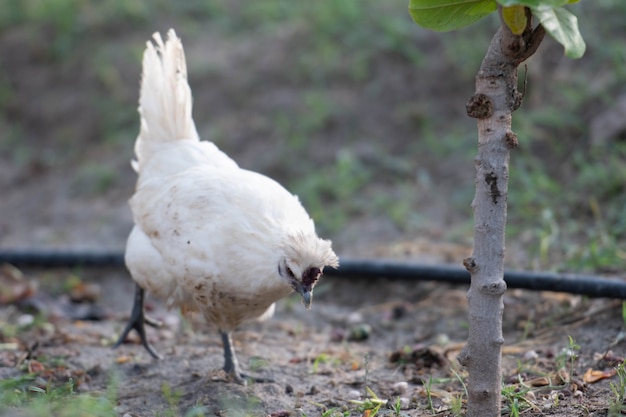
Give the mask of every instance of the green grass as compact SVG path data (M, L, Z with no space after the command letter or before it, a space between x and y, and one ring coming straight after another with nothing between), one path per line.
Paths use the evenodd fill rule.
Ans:
M355 405L358 411L362 413L371 417L380 416L382 413L381 408L387 405L388 400L383 399L379 398L377 394L373 390L366 386L366 391L367 395L364 400L352 400L351 403Z
M30 417L46 417L50 416L61 417L112 417L117 415L114 408L115 404L113 397L116 393L110 392L105 395L85 394L77 394L74 389L74 383L71 379L65 383L57 386L53 386L34 375L29 374L0 381L0 415L14 415L19 411L19 416Z
M324 169L301 177L292 187L303 200L313 218L326 218L322 225L330 232L336 231L347 223L350 218L360 215L367 204L361 192L372 179L372 171L350 151L346 149L338 152L336 160Z
M617 378L617 382L610 382L611 390L614 396L610 401L610 405L608 411L608 417L621 416L626 412L626 368L625 370L626 363L622 361L616 368Z
M561 162L567 165L568 174L559 175L550 172L552 167L526 153L514 157L511 169L511 181L509 191L509 230L513 237L531 232L535 241L533 257L539 260L539 266L546 269L561 268L576 270L617 271L625 261L624 244L626 237L626 189L621 179L626 175L626 143L616 143L611 150L574 150L567 161Z
M504 401L504 405L502 411L509 414L512 417L519 417L525 409L529 408L531 404L526 395L530 392L530 388L525 387L521 388L511 385L504 385L502 388L501 395Z
M46 380L36 374L24 374L20 376L5 379L0 381L0 416L41 417L115 417L120 415L117 409L117 381L114 376L109 382L106 392L78 393L75 388L75 383L71 378L65 382L55 383ZM206 407L199 405L193 406L181 413L180 406L182 390L170 387L168 383L163 383L161 390L164 406L161 410L153 410L156 417L200 417L208 415ZM227 408L244 405L248 409L253 410L259 408L256 399L252 397L242 403L241 400L234 401L224 400Z

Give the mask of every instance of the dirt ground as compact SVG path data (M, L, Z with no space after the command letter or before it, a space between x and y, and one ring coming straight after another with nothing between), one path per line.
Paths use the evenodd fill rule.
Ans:
M455 359L467 337L466 288L435 283L390 281L385 279L349 280L326 276L316 290L312 311L306 311L295 297L280 301L274 319L246 325L233 335L243 369L274 378L276 382L240 386L226 380L219 370L223 359L219 334L200 322L165 310L159 300L147 300L148 313L165 324L160 329L148 328L149 339L164 358L156 362L133 338L117 350L110 349L130 313L134 285L123 269L42 270L24 268L25 278L39 288L19 303L0 304L0 322L6 327L29 323L41 311L47 320L16 336L0 335L0 380L34 371L46 380L61 384L72 378L78 392L103 394L114 387L120 417L187 415L194 409L208 416L367 416L362 404L374 395L389 402L378 415L393 415L390 406L400 397L402 416L453 415L454 402L464 398L460 380L466 375ZM104 144L103 111L93 100L105 94L127 107L134 124L139 63L120 52L120 44L132 45L136 56L151 31L124 30L110 34L119 49L100 49L115 72L99 80L80 66L49 64L35 34L18 29L5 31L0 42L2 56L11 56L6 76L20 94L8 105L8 116L24 121L24 140L10 143L0 165L1 201L0 248L121 249L132 223L126 202L136 181L129 165L137 125L126 126L128 141ZM371 164L398 164L402 155L410 155L411 192L421 195L415 208L422 220L407 232L382 214L357 213L332 235L341 256L407 258L430 263L459 264L470 252L468 221L471 193L473 178L461 174L473 170L473 158L454 154L442 161L427 153L414 153L406 139L415 136L415 125L434 115L461 121L455 126L473 131L474 123L464 119L463 104L472 90L471 77L456 68L457 82L439 83L437 74L449 70L450 59L440 56L415 72L397 55L380 53L365 84L339 83L325 86L341 110L323 125L315 147L297 155L322 168L341 149L347 148ZM606 416L613 397L610 384L618 383L617 375L592 382L598 371L607 375L626 357L622 301L510 289L505 295L503 382L517 394L523 416ZM211 115L197 124L203 137L218 132L218 144L245 166L286 181L299 174L286 146L265 114L300 106L301 78L285 75L284 61L308 32L297 26L252 40L226 39L210 30L190 32L186 44L196 111ZM113 185L103 190L94 189L93 182L102 179L97 171L80 169L85 160L96 161L115 172ZM528 242L521 239L508 245L508 266L527 262ZM543 55L535 64L561 68L560 49L548 41ZM413 40L427 50L438 46L435 35L421 31ZM391 187L390 169L380 179L379 189ZM87 57L90 45L77 44L74 53ZM10 283L16 271L3 269L3 283ZM511 415L511 402L502 400L505 415ZM410 107L417 97L437 97ZM0 133L8 137L9 127L0 125ZM462 211L451 200L463 199ZM580 348L571 350L569 336ZM204 54L212 47L218 54ZM382 153L392 159L376 158Z
M50 324L2 341L16 343L14 349L0 351L0 378L14 377L34 367L49 379L61 383L74 378L78 392L106 393L113 385L117 391L117 412L127 416L154 416L174 412L184 415L195 407L210 416L317 416L328 410L350 410L352 415L362 415L357 402L371 397L366 388L391 404L401 397L404 416L450 415L453 400L462 397L463 389L452 370L461 376L466 375L455 360L467 336L465 288L433 283L406 283L380 279L344 281L340 278L326 278L318 289L312 311L306 311L295 297L280 301L275 317L267 322L247 325L233 335L241 363L246 371L274 378L275 382L241 386L228 381L220 370L223 361L221 344L217 331L193 319L183 319L175 312L166 312L158 301L148 300L148 314L164 323L163 328L147 328L150 341L165 359L153 360L135 338L115 351L110 348L125 322L132 302L132 285L125 271L90 271L91 280L100 284L97 303L83 301L71 306L67 293L52 297L45 290L36 294L18 308L11 306L0 309L3 323L21 322L35 306L48 314ZM510 290L506 296L503 380L509 387L523 380L530 390L523 416L606 416L611 397L610 382L618 383L615 377L590 383L586 371L611 371L626 355L620 302L557 294ZM580 348L572 359L568 349L570 335ZM432 377L430 409L426 387ZM175 399L164 394L164 387L170 387ZM568 381L570 357L573 362L573 375ZM379 413L393 415L384 406ZM94 290L81 289L88 294Z

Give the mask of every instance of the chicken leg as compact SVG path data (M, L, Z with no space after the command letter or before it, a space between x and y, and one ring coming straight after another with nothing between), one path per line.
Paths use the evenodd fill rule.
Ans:
M272 378L248 375L241 372L234 348L230 332L228 331L224 331L220 329L220 333L222 340L224 352L224 365L223 370L229 375L231 375L235 382L243 385L247 385L247 380L249 379L255 382L276 382Z
M152 357L156 359L161 359L161 357L152 347L148 342L145 331L144 322L155 326L155 322L147 319L144 315L143 307L144 295L144 289L137 284L136 283L134 302L129 320L121 335L113 347L114 349L120 346L125 340L131 330L134 329L138 332L142 343L145 348Z

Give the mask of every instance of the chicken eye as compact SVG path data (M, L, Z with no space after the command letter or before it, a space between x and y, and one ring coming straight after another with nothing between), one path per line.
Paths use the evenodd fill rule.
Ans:
M284 277L292 279L295 279L295 275L290 267L283 261L284 262L279 263L278 270L279 274Z

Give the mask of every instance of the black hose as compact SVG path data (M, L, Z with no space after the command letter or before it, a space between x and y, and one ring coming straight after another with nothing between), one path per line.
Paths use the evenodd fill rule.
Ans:
M430 281L444 282L460 285L470 285L470 275L464 268L445 265L427 265L403 261L359 259L341 259L341 265L338 269L326 268L325 275L351 279L368 278L383 278L403 280ZM599 297L626 299L626 282L618 278L608 278L597 276L541 272L505 271L504 278L509 288L563 292ZM0 251L0 263L8 263L18 267L58 268L63 267L124 267L124 255L120 252L83 252L47 251L25 251Z
M19 267L56 268L91 267L124 267L124 254L120 252L72 251L53 251L44 250L40 251L23 250L19 251L0 251L0 263L7 263Z
M385 260L350 260L342 259L338 270L326 269L324 275L334 275L348 278L381 277L392 279L435 281L464 285L470 285L470 273L463 268L446 265L426 265L409 262ZM538 291L551 291L585 295L592 297L600 297L626 299L626 282L618 278L609 278L597 276L543 272L505 271L504 278L508 288L528 289Z

